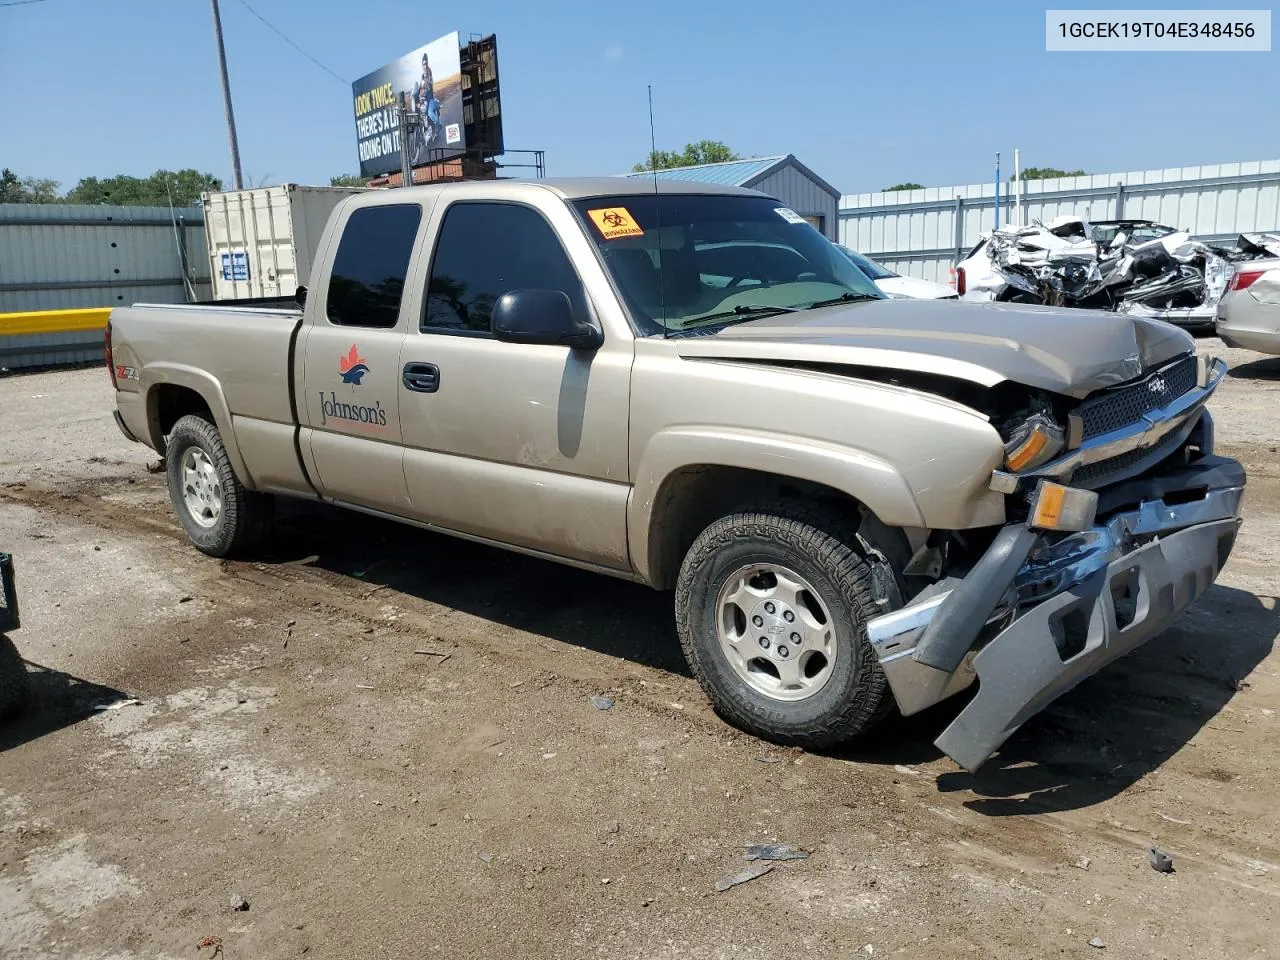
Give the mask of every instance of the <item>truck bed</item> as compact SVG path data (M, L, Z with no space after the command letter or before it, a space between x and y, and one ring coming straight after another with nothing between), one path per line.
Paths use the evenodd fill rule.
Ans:
M113 310L109 318L115 339L133 356L116 355L115 362L149 370L150 376L164 376L172 382L185 383L193 374L205 380L212 377L231 417L293 425L294 417L290 385L293 340L302 320L302 310L295 305L288 309L274 307L141 304Z

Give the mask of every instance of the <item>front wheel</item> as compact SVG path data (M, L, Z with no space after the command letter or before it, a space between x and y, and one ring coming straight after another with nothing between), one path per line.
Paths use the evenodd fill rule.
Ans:
M816 505L782 503L726 516L710 525L695 541L682 563L676 591L676 624L688 663L719 714L733 725L770 741L821 750L848 740L873 726L893 704L886 680L866 637L865 623L878 613L872 563L858 551L856 523Z
M205 417L189 414L178 420L170 433L166 447L167 480L172 503L179 520L192 543L201 551L214 557L225 557L245 550L264 536L271 522L273 503L271 496L248 490L235 474L217 427Z

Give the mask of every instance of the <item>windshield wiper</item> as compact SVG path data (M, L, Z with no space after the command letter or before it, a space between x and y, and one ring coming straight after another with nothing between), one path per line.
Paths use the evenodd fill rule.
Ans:
M844 303L859 302L869 300L878 300L883 298L874 295L847 292L837 297L813 302L803 309L812 309Z
M785 313L797 312L800 308L787 306L756 304L736 305L730 310L709 314L682 325L681 330L687 330L720 320L731 319L738 321L744 321L754 318Z

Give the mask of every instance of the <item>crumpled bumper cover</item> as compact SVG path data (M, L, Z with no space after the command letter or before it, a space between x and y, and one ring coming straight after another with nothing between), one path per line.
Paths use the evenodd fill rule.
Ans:
M1236 517L1193 526L1137 548L1077 585L1033 608L1010 625L976 655L971 664L981 684L978 694L937 739L936 745L969 771L976 770L1020 725L1075 685L1169 627L1178 616L1213 583L1231 551L1240 522Z
M975 770L1026 720L1087 677L1168 627L1216 578L1234 546L1246 477L1242 465L1228 458L1206 455L1197 461L1115 484L1099 492L1099 522L1086 530L1060 537L1034 535L1021 525L1006 527L964 578L946 578L923 591L909 605L869 620L866 633L903 715L918 713L980 681L980 691L935 743L965 768ZM1015 533L1017 544L1006 562L1001 550Z

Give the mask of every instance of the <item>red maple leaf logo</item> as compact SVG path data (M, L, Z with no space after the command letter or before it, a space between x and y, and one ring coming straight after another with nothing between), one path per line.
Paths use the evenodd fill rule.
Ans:
M346 373L357 365L367 363L359 354L357 344L353 344L347 354L339 359L339 373Z
M339 359L339 375L342 382L356 386L361 385L364 375L369 372L369 368L365 360L359 354L357 345L353 344L347 354Z

